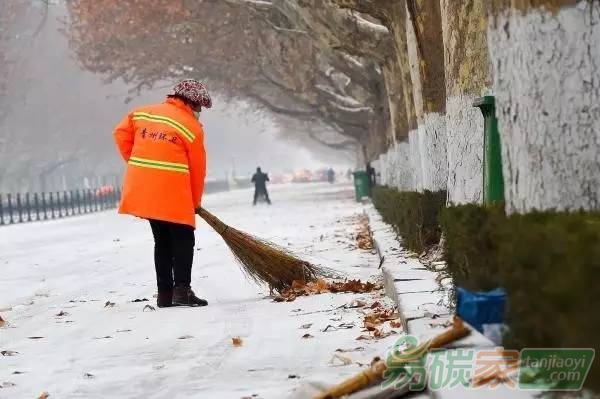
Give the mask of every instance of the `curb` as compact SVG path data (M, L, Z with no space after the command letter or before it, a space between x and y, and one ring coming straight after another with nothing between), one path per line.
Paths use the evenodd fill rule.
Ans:
M444 295L439 291L440 286L436 280L438 273L429 270L411 253L401 248L401 244L391 226L384 223L375 208L370 204L364 206L364 211L369 217L371 230L373 234L374 245L380 257L381 263L383 282L386 295L392 299L396 305L405 333L417 336L431 335L439 332L444 329L443 324L452 320L453 316L447 308L441 304ZM491 348L495 347L494 343L476 330L472 329L472 334L464 339L464 343L477 348Z

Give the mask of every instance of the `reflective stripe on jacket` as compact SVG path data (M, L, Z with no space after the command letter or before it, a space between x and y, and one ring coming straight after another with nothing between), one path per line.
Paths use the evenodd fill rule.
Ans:
M203 129L191 109L180 100L168 98L164 103L142 107L131 112L116 126L114 133L115 141L120 152L127 164L119 212L147 219L154 219L195 226L195 209L201 202L206 172L206 159Z

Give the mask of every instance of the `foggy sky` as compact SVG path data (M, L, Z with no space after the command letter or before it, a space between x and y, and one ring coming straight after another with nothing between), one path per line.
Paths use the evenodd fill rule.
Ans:
M129 96L127 87L123 82L104 83L102 76L81 70L69 48L67 36L61 31L65 17L65 7L55 4L50 6L48 17L38 35L34 37L33 33L43 19L39 2L15 22L16 27L8 57L18 61L9 72L12 83L8 87L10 102L6 118L0 121L0 163L5 171L3 183L24 173L34 176L51 167L60 159L74 159L63 168L76 168L86 174L119 173L123 167L112 141L112 128L134 106L163 100L168 88L146 91L127 104L123 101ZM342 168L349 164L348 155L322 148L315 152L299 146L306 138L299 138L293 143L278 138L278 133L268 118L242 115L239 106L219 102L216 95L214 108L203 112L201 119L205 127L205 138L208 155L208 172L211 177L220 178L235 164L237 175L247 175L258 165L269 171L278 172L288 168L314 168L331 164Z

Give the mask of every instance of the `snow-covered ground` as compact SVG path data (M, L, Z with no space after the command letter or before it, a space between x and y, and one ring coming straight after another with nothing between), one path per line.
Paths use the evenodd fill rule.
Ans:
M14 356L0 356L0 398L37 398L44 390L53 398L285 398L303 381L316 380L334 383L358 371L375 356L384 354L394 344L395 336L376 341L355 340L362 333L362 316L359 310L342 307L355 299L364 297L371 302L380 294L326 294L299 298L292 302L276 303L265 296L269 291L246 280L219 236L199 220L192 286L198 295L208 299L209 307L143 310L147 304L154 305L153 243L148 222L118 215L112 211L56 221L0 227L0 315L8 322L0 331L0 351L15 351ZM375 279L379 277L378 256L356 248L353 236L356 230L354 217L363 211L355 202L351 185L302 184L272 187L273 206L251 206L251 191L242 190L205 196L204 206L230 224L288 247L310 261L334 268L352 278ZM354 362L345 366L330 363L336 349L357 349L344 354ZM233 347L231 338L242 337L243 347ZM338 328L342 323L355 323L353 328ZM145 297L150 302L132 302ZM314 338L302 339L307 332ZM312 322L308 329L299 328Z

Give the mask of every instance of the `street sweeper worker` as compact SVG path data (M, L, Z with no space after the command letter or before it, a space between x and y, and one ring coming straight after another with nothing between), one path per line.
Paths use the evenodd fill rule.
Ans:
M198 119L202 108L211 108L212 102L206 87L199 81L188 79L177 84L163 103L143 106L133 110L114 129L114 139L122 157L127 164L119 213L131 215L148 220L154 237L154 259L158 292L157 307L167 307L176 305L191 306L206 306L208 301L196 297L190 286L195 240L195 211L201 204L206 168L206 159L203 128Z

